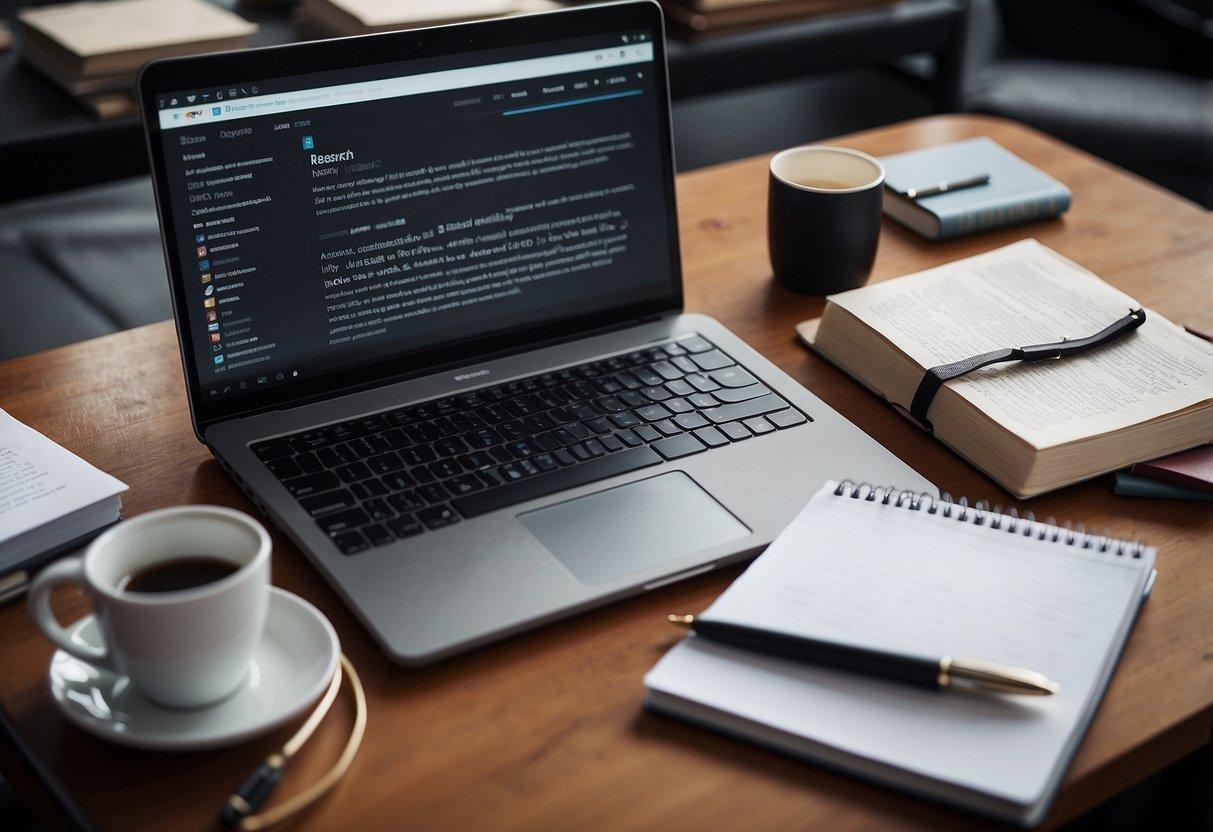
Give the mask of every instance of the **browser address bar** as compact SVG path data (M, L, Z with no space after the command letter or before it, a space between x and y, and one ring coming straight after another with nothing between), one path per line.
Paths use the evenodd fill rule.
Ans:
M631 45L491 64L387 79L331 86L278 94L256 96L227 102L172 108L159 111L159 126L164 130L184 128L256 116L287 113L300 110L342 105L437 92L585 71L597 70L651 61L653 56L651 42Z

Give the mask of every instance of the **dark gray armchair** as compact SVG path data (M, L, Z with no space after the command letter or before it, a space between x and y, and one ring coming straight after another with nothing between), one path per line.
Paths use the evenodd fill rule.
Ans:
M1213 5L1194 0L971 0L962 87L964 110L998 115L1022 121L1151 179L1207 207L1213 208Z

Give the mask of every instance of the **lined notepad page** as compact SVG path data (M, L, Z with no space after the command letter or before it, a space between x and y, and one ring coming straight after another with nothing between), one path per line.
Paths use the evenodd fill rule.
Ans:
M1061 683L1061 693L1050 697L1008 697L939 693L759 656L690 636L670 651L645 679L651 689L932 780L949 783L1023 806L1040 800L1067 761L1132 623L1154 561L1152 549L1137 558L1041 540L1007 532L967 521L835 494L829 483L769 548L705 613L707 617L829 640L938 658L947 655L993 660L1042 672Z

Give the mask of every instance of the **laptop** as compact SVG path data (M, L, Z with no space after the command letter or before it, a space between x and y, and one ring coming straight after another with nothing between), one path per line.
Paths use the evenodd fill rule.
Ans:
M394 661L419 665L572 613L752 557L770 542L829 476L843 476L921 491L931 485L715 320L684 311L662 18L656 2L592 6L538 15L154 62L142 70L139 88L194 431L259 509L307 555Z

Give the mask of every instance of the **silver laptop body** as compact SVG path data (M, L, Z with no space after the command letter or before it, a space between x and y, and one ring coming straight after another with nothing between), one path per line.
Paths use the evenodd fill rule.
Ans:
M752 557L768 544L829 477L933 491L929 483L710 317L682 312L660 13L655 3L636 2L499 21L155 63L142 73L140 85L191 405L198 434L261 511L310 558L394 661L424 664L551 620ZM550 283L472 306L472 317L418 349L397 349L416 332L408 323L387 323L362 349L290 350L315 335L307 291L338 299L344 290L300 278L298 312L253 234L289 249L301 226L273 235L287 197L273 191L276 214L244 198L240 187L296 187L289 171L279 180L257 172L223 191L227 204L196 206L184 184L208 175L188 166L270 156L324 181L349 182L370 155L358 138L335 143L321 128L341 111L309 104L337 89L367 107L390 95L393 106L468 106L482 119L471 128L453 121L442 130L470 130L489 146L507 147L532 133L546 141L566 128L574 143L604 113L621 126L614 140L599 130L599 153L586 176L632 178L619 200L638 190L642 200L579 227L583 236L605 235L582 283ZM647 269L669 281L630 311L588 296L585 315L542 307L565 286L609 293L613 282L646 281ZM368 219L401 217L452 252L460 242L416 200L400 214L371 205ZM444 204L443 217L488 211L523 192L475 190ZM536 240L544 263L575 262L577 236ZM660 245L645 246L645 204L666 219ZM202 78L218 79L201 109L184 101ZM570 190L605 195L609 189L568 172ZM527 327L493 328L518 302ZM399 52L422 56L391 75L384 59ZM546 222L555 229L575 210L549 206ZM382 153L381 168L417 167ZM268 348L235 346L234 331ZM282 301L271 317L259 292ZM369 221L342 233L371 234ZM335 227L318 210L316 229ZM486 241L475 256L496 257Z

